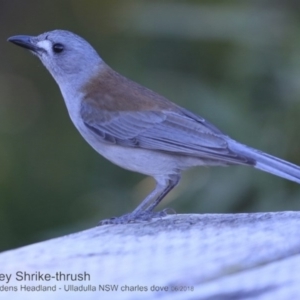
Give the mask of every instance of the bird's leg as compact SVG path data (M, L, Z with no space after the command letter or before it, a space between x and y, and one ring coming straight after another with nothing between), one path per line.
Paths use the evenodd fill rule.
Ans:
M166 209L162 211L158 212L153 212L154 209L160 202L178 183L180 179L180 175L172 175L162 181L158 181L155 188L142 202L134 211L128 214L118 217L107 219L100 221L98 225L113 224L118 224L133 223L143 221L148 221L153 218L166 216L167 214Z
M142 212L142 210L147 213L151 213L154 209L169 192L177 185L180 179L180 175L173 175L169 177L167 181L167 186L165 186L164 184L163 189L154 200L151 204L150 202L147 208L144 208L145 205L148 197L142 201L142 203L132 212L134 213L135 211L138 215L140 209L141 214ZM145 204L144 205L144 206L141 205Z

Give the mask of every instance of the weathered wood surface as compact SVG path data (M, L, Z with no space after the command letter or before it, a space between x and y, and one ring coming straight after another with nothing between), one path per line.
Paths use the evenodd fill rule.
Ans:
M0 291L0 299L211 299L300 299L300 213L295 212L216 215L173 215L152 222L126 225L107 225L5 252L0 254L0 278L11 275L9 283L5 280L0 281L0 287L16 287L19 291L11 292ZM17 275L25 272L32 274L40 273L55 276L57 272L74 275L85 272L90 275L90 280L80 281L78 276L76 281L58 280L52 277L50 281L17 281ZM56 286L56 291L45 292L20 291L21 286L31 287L36 286ZM105 289L109 287L103 285L117 285L118 291L100 291L100 285ZM74 288L82 286L91 291L64 291L72 286ZM153 286L160 291L150 291ZM177 288L187 290L173 291ZM97 291L92 291L94 286Z

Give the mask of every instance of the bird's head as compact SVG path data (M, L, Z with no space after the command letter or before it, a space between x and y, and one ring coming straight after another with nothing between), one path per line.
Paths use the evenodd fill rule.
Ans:
M8 41L25 48L28 49L39 58L60 86L65 84L80 85L88 81L91 76L96 72L99 71L99 67L104 64L102 60L94 49L89 43L79 36L66 30L53 30L55 31L46 32L37 36L18 35L10 37Z

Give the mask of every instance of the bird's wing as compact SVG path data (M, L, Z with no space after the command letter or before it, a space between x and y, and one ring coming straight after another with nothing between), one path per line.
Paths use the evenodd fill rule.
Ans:
M218 129L201 118L185 110L179 111L123 111L115 112L99 110L95 109L91 103L84 103L81 108L81 115L86 126L100 138L106 142L122 146L140 148L159 151L170 152L175 154L186 155L207 159L218 160L229 163L253 164L247 158L236 154L228 148L226 136L221 133Z

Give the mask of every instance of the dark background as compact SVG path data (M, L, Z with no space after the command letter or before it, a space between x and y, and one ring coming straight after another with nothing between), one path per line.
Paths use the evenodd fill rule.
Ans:
M63 29L74 31L89 41L108 64L124 75L152 89L209 120L237 140L300 165L300 13L298 1L255 0L223 1L142 1L110 0L102 1L64 0L12 0L8 1L0 0L0 251L13 248L95 226L100 219L123 214L134 209L153 186L152 179L119 168L98 155L81 137L70 122L62 97L54 81L39 61L28 52L7 42L9 36L20 34L36 35L48 30ZM221 213L296 210L300 209L300 185L247 167L216 168L197 168L184 174L180 186L166 198L161 207L172 207L179 213Z

